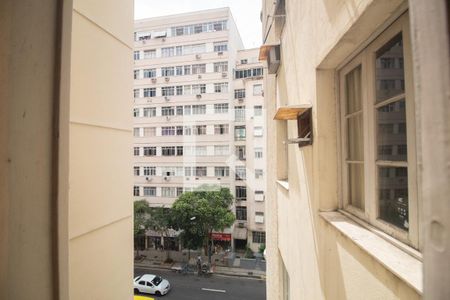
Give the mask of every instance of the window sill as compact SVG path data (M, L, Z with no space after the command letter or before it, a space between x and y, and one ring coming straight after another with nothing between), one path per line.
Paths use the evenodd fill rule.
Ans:
M289 183L287 179L285 180L278 180L276 181L278 184L279 185L284 188L284 189L289 190Z
M352 219L340 212L335 211L333 212L320 212L319 214L324 220L352 241L360 248L371 256L391 272L402 280L420 294L423 294L423 264L418 258L414 257L395 245L387 241L378 235L354 221Z

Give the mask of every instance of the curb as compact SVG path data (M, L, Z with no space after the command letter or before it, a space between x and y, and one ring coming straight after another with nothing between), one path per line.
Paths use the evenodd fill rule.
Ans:
M238 274L232 273L218 272L214 272L211 275L229 276L233 277L246 278L262 280L263 280L267 279L265 275L258 275ZM175 272L174 270L169 267L166 267L158 265L152 266L154 265L149 265L136 263L135 262L134 267L143 268L172 271ZM190 273L192 274L196 274L195 271L194 273Z

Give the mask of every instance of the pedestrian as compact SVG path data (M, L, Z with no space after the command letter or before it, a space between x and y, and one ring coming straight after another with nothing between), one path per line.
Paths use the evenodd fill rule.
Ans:
M198 256L197 259L197 265L198 275L200 275L202 270L202 261L201 256Z

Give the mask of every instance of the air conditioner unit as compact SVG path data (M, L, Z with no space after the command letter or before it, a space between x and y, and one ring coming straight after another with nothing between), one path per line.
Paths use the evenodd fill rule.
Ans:
M221 178L217 178L217 180L221 180Z
M238 225L239 228L244 228L245 227L245 223L239 222Z
M197 178L196 176L195 180L199 180L198 176Z
M198 79L201 79L202 77L202 75L198 75Z
M152 99L150 98L148 98L146 99L147 103L151 103L152 101Z
M223 55L223 51L220 51L216 53L219 55Z
M166 96L164 97L165 101L170 101L170 97Z
M226 73L228 72L222 72L222 77L225 78L226 78L228 74Z
M170 81L170 77L165 77L165 81L168 82Z
M162 42L165 42L166 40L166 38L162 38Z
M166 121L170 121L170 117L168 116L166 116Z
M196 59L201 59L201 55L200 54L196 54L195 58L196 56Z
M151 81L152 83L156 83L157 81L157 79L156 78L152 78Z
M197 94L196 97L198 99L202 98L202 95L201 94Z
M153 178L149 177L144 178L148 181L152 181L152 179Z
M240 102L243 102L244 100L244 98L238 98L239 103Z
M170 177L166 177L168 176L164 177L165 182L166 181L170 181Z

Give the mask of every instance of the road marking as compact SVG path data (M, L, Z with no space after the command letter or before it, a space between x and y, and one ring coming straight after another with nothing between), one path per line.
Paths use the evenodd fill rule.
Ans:
M202 288L202 290L207 291L215 292L226 293L226 292L225 290L211 289L206 288Z

